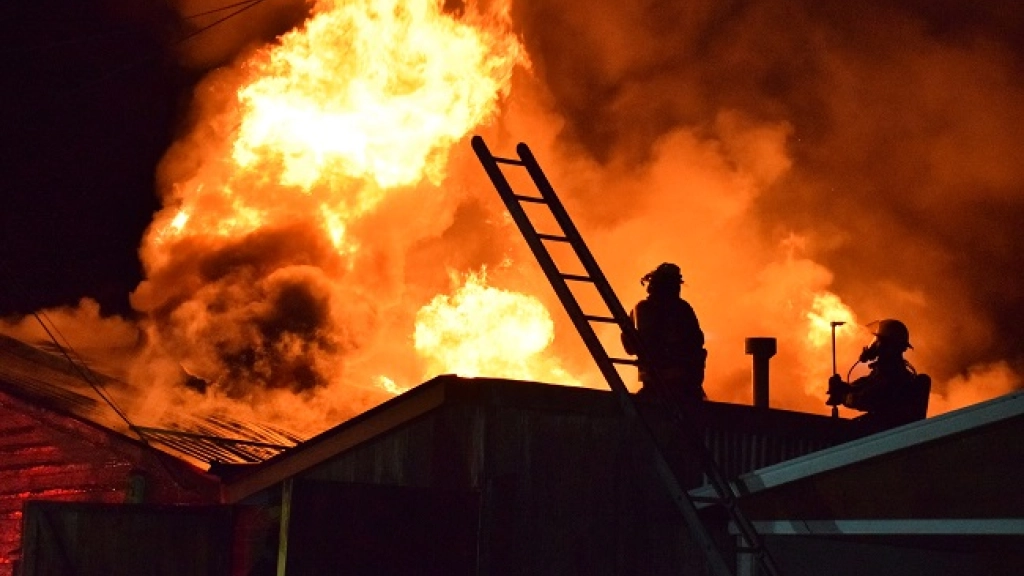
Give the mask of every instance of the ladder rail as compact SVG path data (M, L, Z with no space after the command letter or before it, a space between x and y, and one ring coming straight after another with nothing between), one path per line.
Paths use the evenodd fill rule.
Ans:
M524 143L519 143L516 148L521 160L510 162L524 167L529 173L553 217L572 247L574 252L587 273L587 277L564 274L560 276L573 280L585 280L593 283L608 310L627 339L632 339L637 350L638 365L644 365L647 371L653 373L654 379L658 381L657 370L645 365L644 360L647 355L631 318L614 291L589 248L565 208L529 146ZM687 415L673 414L680 425L691 426L692 419ZM602 348L602 355L594 355L598 365L602 364L602 357L611 356ZM699 433L694 428L691 437ZM513 193L514 198L525 198ZM698 450L699 456L703 452ZM657 389L656 394L662 391ZM593 320L592 316L586 318ZM715 467L714 462L709 463ZM700 448L705 448L701 443Z
M646 439L652 445L656 469L673 500L716 574L724 576L733 574L697 513L695 504L666 459L654 433L649 424L642 416L615 365L622 364L645 365L646 354L632 321L568 214L529 147L524 142L516 146L520 159L499 158L492 154L480 136L474 136L471 143L480 161L532 251L602 374L617 397L627 417L636 423ZM696 456L717 496L717 503L725 508L747 545L742 553L753 553L768 576L777 576L779 572L752 523L739 510L736 494L724 476L704 442L690 415L679 405L671 414L680 426L684 427L690 450ZM638 348L635 361L611 357L591 325L595 322L617 324L627 338L631 338ZM593 283L612 318L585 314L568 285L567 280ZM545 245L544 240L569 243L587 275L562 273ZM524 167L529 173L540 194L540 198L516 194L498 164ZM538 232L522 205L524 202L547 205L563 236Z
M529 217L517 200L517 196L481 137L475 136L472 140L472 145L513 219L522 232L524 237L545 274L550 279L561 278L562 273L539 237L537 231ZM551 284L557 295L583 339L585 345L592 356L597 357L605 353L603 345L587 324L580 321L585 315L571 290L564 280L556 281L552 280ZM629 394L617 371L612 366L610 371L606 366L599 365L599 368L615 392ZM635 413L635 406L631 406L629 410Z
M541 195L546 201L556 221L565 233L565 237L581 239L579 243L571 243L574 251L590 277L602 281L594 283L609 310L620 325L632 327L632 323L625 309L613 291L603 274L595 258L587 246L582 240L582 236L577 229L530 149L525 143L519 143L517 147L517 151L522 159L524 166L530 174L536 184Z

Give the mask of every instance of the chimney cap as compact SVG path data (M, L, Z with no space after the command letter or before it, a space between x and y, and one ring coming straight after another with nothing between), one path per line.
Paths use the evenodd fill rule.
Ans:
M770 337L751 337L745 339L745 353L749 355L768 357L769 358L775 355L777 351L777 342L776 338Z

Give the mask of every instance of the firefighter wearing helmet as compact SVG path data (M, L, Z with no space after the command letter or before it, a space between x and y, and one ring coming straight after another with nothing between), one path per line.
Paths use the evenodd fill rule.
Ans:
M871 344L864 348L856 363L867 363L871 372L867 375L847 384L839 375L833 375L829 382L829 398L826 404L836 406L841 405L866 413L858 419L868 432L876 432L925 418L930 381L927 375L919 375L903 355L906 350L911 349L909 332L905 324L895 318L878 321Z
M639 376L643 385L639 393L642 397L651 395L652 387L661 386L656 392L662 399L677 401L699 401L706 398L703 386L705 364L707 353L704 347L704 336L692 306L679 296L683 280L679 266L665 262L641 278L641 284L646 286L648 296L637 304L630 315L637 330L640 342L638 347L624 336L623 345L628 354L642 353L643 364Z

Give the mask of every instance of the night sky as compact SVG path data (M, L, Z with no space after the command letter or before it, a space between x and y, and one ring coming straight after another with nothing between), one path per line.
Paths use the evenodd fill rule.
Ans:
M154 184L157 165L183 122L195 83L210 69L227 61L241 41L273 37L303 16L302 2L267 0L205 31L201 30L238 10L211 11L238 2L180 2L180 13L162 0L14 0L0 3L0 107L4 124L0 136L0 173L4 174L0 210L0 271L6 289L0 290L0 316L29 313L47 307L76 304L83 296L98 300L104 313L131 314L128 296L142 278L137 252L142 234L159 205ZM204 17L188 19L181 16L208 12Z
M92 2L49 1L33 2L3 2L0 71L3 84L0 105L4 117L0 154L3 178L2 205L0 212L0 272L5 278L5 289L0 292L0 314L28 313L44 307L76 303L83 295L95 298L107 312L128 312L127 296L141 277L136 250L143 231L158 204L153 187L155 165L169 144L183 94L187 94L188 75L168 60L163 33L150 15L134 15Z

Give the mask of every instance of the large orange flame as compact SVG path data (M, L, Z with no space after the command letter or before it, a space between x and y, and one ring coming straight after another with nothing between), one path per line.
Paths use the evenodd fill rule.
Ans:
M269 169L279 173L278 183L307 190L319 182L329 185L337 193L323 200L334 210L350 209L355 216L373 207L380 199L380 190L413 184L425 177L435 184L443 182L447 150L469 131L495 112L495 97L508 93L508 73L521 52L514 40L441 13L437 1L368 0L361 2L323 2L304 28L284 36L278 48L263 53L248 64L257 78L239 90L242 117L232 156L243 170ZM356 179L365 185L354 195L348 185Z
M599 162L565 142L562 119L540 79L513 72L529 68L525 50L511 30L507 3L465 4L449 11L438 0L323 0L303 26L210 76L199 86L190 132L168 152L161 169L165 207L156 217L140 250L147 278L133 295L133 305L145 315L149 349L138 378L179 380L186 372L210 382L203 395L209 405L264 406L263 415L311 433L442 372L604 386L540 273L465 146L468 133L483 130L497 152L528 140L627 307L643 296L634 280L663 260L678 261L688 281L683 295L694 304L706 333L709 351L707 389L714 400L749 402L749 360L742 354L744 336L777 335L780 350L773 364L772 405L825 413L824 390L832 362L845 366L870 335L859 328L852 308L832 289L833 273L810 257L809 243L823 241L786 230L765 231L756 207L760 195L783 182L792 169L792 124L753 119L736 110L722 110L704 126L675 127L643 151L613 149ZM996 390L1017 385L1017 375L1000 364L973 373L970 379L996 381ZM836 360L830 359L831 322L846 322L836 330ZM893 290L899 299L921 303L920 296Z
M412 347L379 345L393 331L410 333L415 311L437 292L402 276L402 263L411 245L442 232L459 195L443 188L451 148L472 129L496 115L498 103L508 92L513 68L528 65L518 39L508 31L507 7L495 4L486 13L469 4L458 14L446 13L436 0L319 2L307 23L247 58L240 66L214 75L200 88L198 120L190 136L169 153L164 163L166 208L155 218L141 249L147 277L133 296L133 306L147 313L151 356L165 357L235 398L255 401L261 390L281 389L331 397L338 411L351 414L399 387L394 381L414 383L426 377ZM388 374L374 360L386 352L391 368ZM450 372L433 358L430 368Z
M543 354L553 340L554 323L544 305L534 297L487 286L485 273L471 273L464 280L456 278L456 283L461 284L451 296L439 295L417 312L414 336L415 347L428 361L429 370L433 372L452 371L463 376L480 376L501 377L568 384L577 384L574 378L553 360Z
M213 121L215 133L204 148L199 169L184 182L174 182L170 200L177 204L163 213L151 232L146 247L172 237L216 235L234 238L285 220L304 219L315 210L335 243L341 246L347 224L378 205L391 190L426 180L435 185L442 183L449 149L473 128L495 114L497 100L508 92L512 67L526 62L520 45L505 30L502 12L487 17L471 12L460 19L442 13L437 2L426 0L407 2L365 0L360 2L321 2L306 25L283 36L278 45L258 51L244 63L236 99ZM158 255L148 253L147 262L160 262Z

